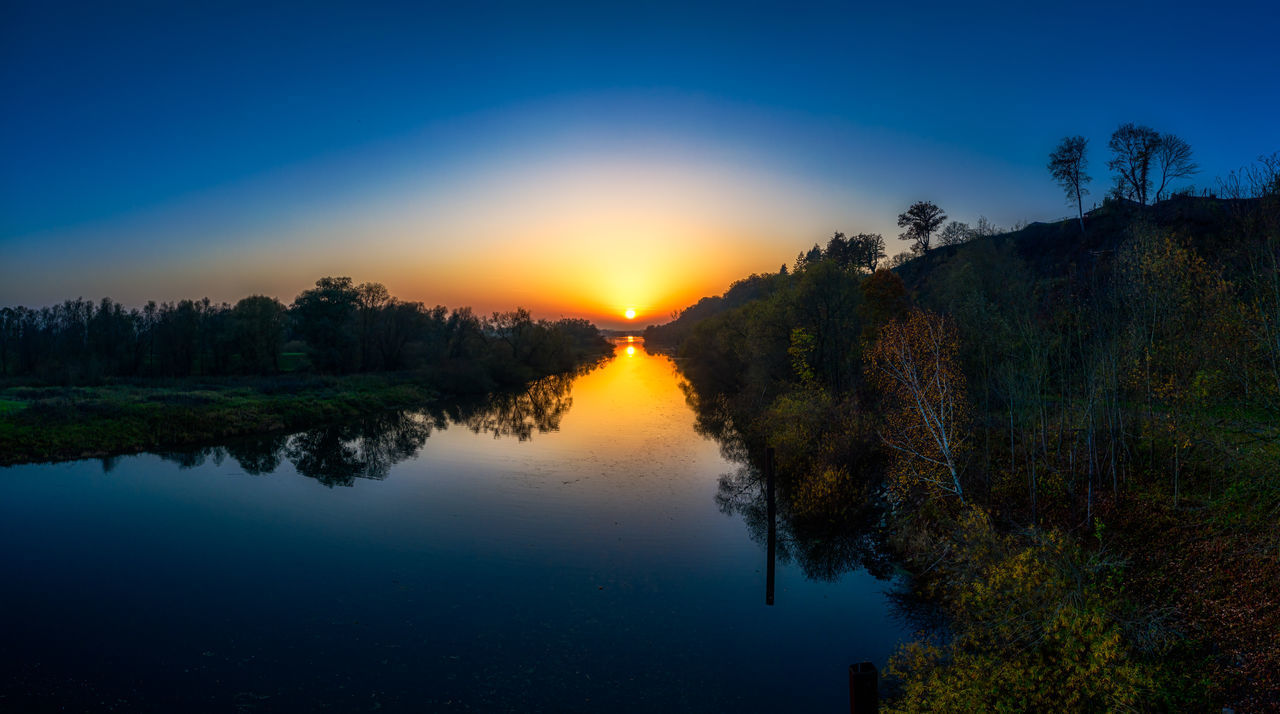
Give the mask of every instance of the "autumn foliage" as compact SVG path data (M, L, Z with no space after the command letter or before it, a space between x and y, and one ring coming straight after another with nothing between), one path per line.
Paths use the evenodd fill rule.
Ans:
M957 360L958 337L954 325L945 317L914 308L903 318L889 322L882 329L870 356L868 375L884 399L884 426L880 433L884 442L894 453L890 484L901 498L923 490L927 495L952 494L964 502L964 490L961 478L964 457L969 447L971 422L965 379Z

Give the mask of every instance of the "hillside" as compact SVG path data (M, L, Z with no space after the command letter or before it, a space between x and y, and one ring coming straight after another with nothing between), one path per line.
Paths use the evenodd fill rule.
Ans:
M1084 220L1031 224L1023 229L946 246L870 276L832 251L811 251L791 272L746 278L719 298L705 298L669 324L646 329L646 338L677 348L701 426L758 465L773 451L788 528L830 544L871 522L885 523L881 547L914 576L904 597L933 601L950 617L947 637L923 639L903 649L890 668L902 692L889 711L978 709L1191 711L1280 710L1280 528L1280 195L1274 188L1260 199L1230 200L1182 196L1149 207L1110 201Z
M1120 246L1133 236L1134 229L1141 226L1167 232L1188 240L1202 255L1215 255L1229 267L1243 259L1240 254L1240 224L1257 213L1262 199L1224 199L1179 195L1152 206L1140 206L1129 201L1111 200L1085 215L1085 233L1074 218L1053 222L1034 222L1021 229L978 238L962 244L934 247L928 254L910 260L894 269L911 293L918 296L929 291L931 273L950 261L986 251L1015 255L1030 274L1038 278L1081 277L1090 267L1109 263ZM786 284L787 274L753 275L733 283L723 295L705 297L681 311L673 321L644 328L645 341L673 347L684 341L699 322L768 296Z
M1203 255L1216 255L1231 261L1238 257L1240 224L1258 212L1262 199L1224 199L1189 196L1176 196L1153 206L1140 206L1129 201L1111 200L1085 215L1085 231L1082 235L1078 221L1070 219L1050 223L1034 222L1020 230L979 238L957 245L936 247L925 256L908 261L896 270L910 288L922 289L927 285L930 271L953 258L986 248L1010 249L1030 272L1039 277L1079 275L1081 271L1106 260L1141 227L1165 231L1188 241Z

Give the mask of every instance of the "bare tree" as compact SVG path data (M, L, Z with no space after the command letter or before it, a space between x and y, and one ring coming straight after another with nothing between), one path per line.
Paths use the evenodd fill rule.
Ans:
M1166 188L1171 181L1181 178L1186 178L1199 172L1199 166L1191 159L1192 153L1191 148L1186 141L1174 135L1165 133L1161 135L1159 143L1154 153L1154 160L1159 169L1160 183L1155 194L1155 201L1160 201Z
M1089 194L1084 185L1093 180L1087 173L1087 158L1086 153L1088 140L1082 136L1077 135L1063 138L1056 149L1050 154L1048 168L1053 177L1065 192L1068 202L1074 200L1077 204L1079 222L1082 232L1085 232L1083 220L1083 195Z
M924 254L929 251L932 234L946 221L947 216L938 206L928 201L918 201L910 206L906 211L898 216L898 226L908 229L899 237L913 242L912 249L919 254Z
M939 235L939 244L944 246L951 245L958 245L967 242L977 236L977 233L966 223L958 221L952 221L945 227Z
M1118 128L1111 137L1108 144L1113 156L1107 167L1116 172L1116 190L1119 195L1133 200L1143 205L1147 203L1151 183L1150 172L1155 153L1161 142L1160 134L1149 127L1127 123Z
M976 236L981 237L994 236L1005 231L994 224L984 216L979 216L974 229Z

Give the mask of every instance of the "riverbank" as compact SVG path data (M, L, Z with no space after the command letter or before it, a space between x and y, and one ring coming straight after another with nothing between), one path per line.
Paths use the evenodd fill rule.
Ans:
M231 437L301 429L390 410L425 406L441 399L474 396L491 392L475 381L425 370L419 371L333 376L292 374L264 377L116 381L94 386L0 385L0 465L93 458L152 450L206 445ZM583 361L578 369L594 364L606 357L602 355Z
M888 711L1040 710L1274 711L1280 703L1279 551L1275 528L1280 510L1280 394L1275 277L1277 203L1272 196L1252 203L1180 198L1147 208L1112 202L1092 214L1087 236L1068 222L1041 224L923 252L894 270L871 273L851 263L842 236L807 252L787 271L749 277L645 333L647 341L677 346L706 431L723 425L738 433L757 462L766 447L776 451L780 507L814 532L877 522L896 566L911 574L909 596L939 605L948 623L900 650L886 672L894 693ZM866 519L857 504L883 500L883 517Z

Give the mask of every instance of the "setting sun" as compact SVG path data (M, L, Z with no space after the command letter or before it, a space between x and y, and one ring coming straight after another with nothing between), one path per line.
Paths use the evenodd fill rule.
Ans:
M625 317L629 320L635 318L637 313L635 309L628 308L624 313Z

